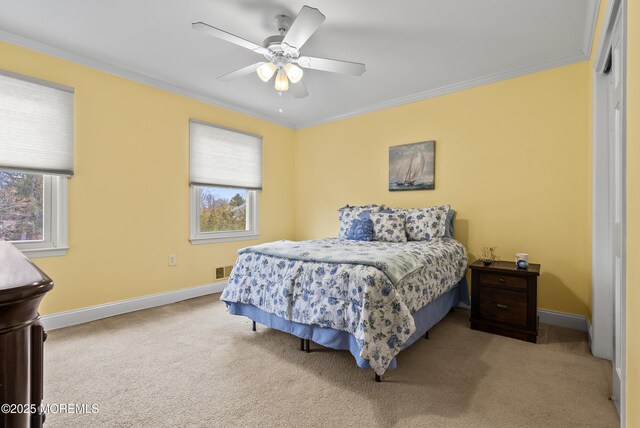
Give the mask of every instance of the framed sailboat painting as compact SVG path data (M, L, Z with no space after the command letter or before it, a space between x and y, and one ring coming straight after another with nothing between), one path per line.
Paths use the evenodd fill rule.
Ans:
M389 147L389 191L415 190L433 190L435 186L435 141L428 141L424 142Z

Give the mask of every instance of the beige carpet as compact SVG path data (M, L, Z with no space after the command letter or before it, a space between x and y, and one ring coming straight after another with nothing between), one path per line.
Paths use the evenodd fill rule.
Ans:
M610 363L590 356L585 333L543 325L538 345L469 330L467 311L458 309L431 330L430 340L422 339L398 356L399 367L386 373L383 384L373 382L373 371L358 368L349 352L326 349L313 344L311 355L300 351L298 338L260 326L255 334L246 318L228 315L218 294L50 332L45 349L45 403L97 403L98 414L49 414L45 427L178 427L257 426L470 427L614 427L620 425L610 395Z

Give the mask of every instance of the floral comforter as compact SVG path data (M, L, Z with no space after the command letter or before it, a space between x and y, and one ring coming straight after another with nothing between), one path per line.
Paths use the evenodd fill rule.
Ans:
M366 242L353 240L335 239L320 239L322 240L292 241L282 240L240 249L237 253L242 254L248 252L256 253L284 258L315 262L350 264L362 264L376 267L384 272L395 285L409 275L423 267L423 260L420 252L406 246L389 246L388 242L376 241Z
M277 249L264 245L242 249L222 295L222 301L249 304L287 320L310 325L316 325L349 332L355 337L360 348L360 354L379 375L383 374L415 330L412 314L447 291L461 280L467 268L468 256L465 248L456 240L445 238L428 241L413 241L401 243L351 241L341 238L330 238L303 245L307 249L314 245L313 254L301 248L293 251ZM394 262L402 252L401 265L405 265L406 275ZM388 263L384 263L384 253L389 254ZM411 268L417 261L421 266L417 269ZM352 253L340 259L335 255ZM291 247L302 244L288 241ZM395 274L389 276L391 265Z

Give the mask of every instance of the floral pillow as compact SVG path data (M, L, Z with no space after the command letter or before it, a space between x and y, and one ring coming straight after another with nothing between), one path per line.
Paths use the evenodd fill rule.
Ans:
M396 212L403 212L406 216L406 233L409 241L414 241L429 240L444 237L446 233L447 222L447 215L450 209L450 205L443 205L428 208L410 209L404 209L396 210Z
M376 212L380 211L384 207L374 204L369 205L361 206L350 206L348 205L344 207L339 209L339 216L340 224L339 237L346 238L351 227L353 220L359 219L363 212Z
M391 242L407 242L407 237L405 231L406 218L404 213L371 213L370 218L373 223L373 240Z
M370 219L371 210L364 210L359 214L359 218L362 219ZM377 213L394 213L394 210L391 208L384 208L384 205L379 207Z

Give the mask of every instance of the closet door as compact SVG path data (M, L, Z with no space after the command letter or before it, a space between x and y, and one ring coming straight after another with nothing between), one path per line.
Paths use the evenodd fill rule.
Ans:
M626 306L626 269L625 265L626 243L625 217L626 209L626 160L624 130L624 72L623 68L624 60L624 40L622 36L622 15L619 11L611 38L611 70L609 82L609 154L611 178L610 183L610 210L612 241L612 256L614 304L614 328L613 373L613 398L620 415L625 415L624 407L626 334L625 328L626 318L625 312Z

